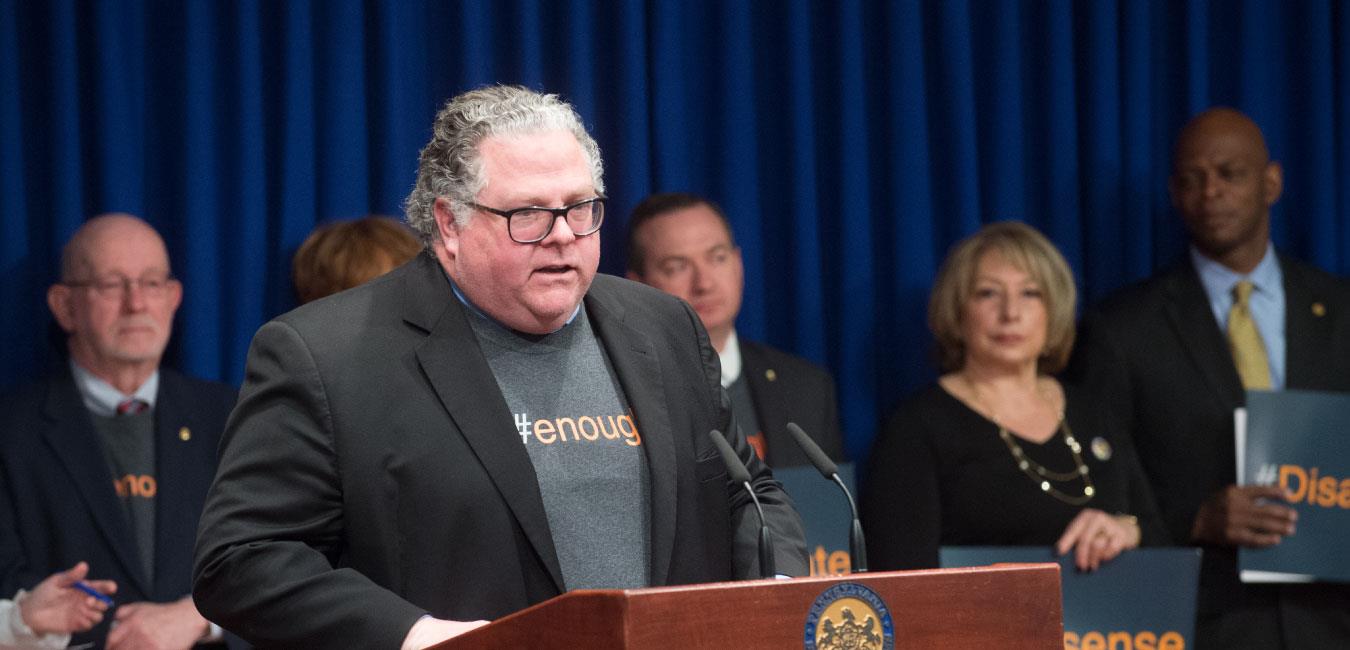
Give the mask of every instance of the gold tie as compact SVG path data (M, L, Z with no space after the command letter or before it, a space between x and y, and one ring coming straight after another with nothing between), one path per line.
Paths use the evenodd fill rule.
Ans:
M1242 280L1233 287L1234 303L1228 315L1227 332L1230 347L1238 373L1245 389L1271 389L1270 369L1263 342L1250 310L1249 298L1255 286L1249 280Z

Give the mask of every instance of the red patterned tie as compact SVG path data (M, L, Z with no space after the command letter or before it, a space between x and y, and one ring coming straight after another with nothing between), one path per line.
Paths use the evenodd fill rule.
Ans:
M131 415L136 415L145 411L148 407L147 403L138 399L132 398L119 403L116 409L116 413L120 416Z

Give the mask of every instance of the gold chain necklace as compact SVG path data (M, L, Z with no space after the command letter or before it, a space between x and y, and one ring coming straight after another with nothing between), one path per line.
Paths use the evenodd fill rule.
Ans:
M1090 475L1090 469L1083 460L1080 445L1071 431L1063 411L1059 412L1059 424L1057 432L1062 434L1075 462L1075 470L1068 472L1054 471L1027 457L1014 435L1001 422L994 411L983 401L978 388L968 376L961 372L961 377L971 391L972 397L980 409L988 413L989 417L998 427L998 434L1007 447L1017 466L1032 482L1039 485L1041 491L1065 503L1076 506L1089 502L1095 496L1095 487ZM1066 494L1058 489L1052 482L1064 482L1081 479L1083 486L1081 495ZM1036 393L1046 404L1051 405L1038 387Z

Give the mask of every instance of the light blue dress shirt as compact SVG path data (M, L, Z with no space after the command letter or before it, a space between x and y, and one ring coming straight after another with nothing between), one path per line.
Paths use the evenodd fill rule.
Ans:
M510 331L514 331L513 329L501 323L483 311L465 296L455 282L446 274L445 276L449 282L454 296L466 307L476 314L488 321ZM564 327L571 324L582 309L579 303L562 327L554 331L559 331Z
M1190 251L1191 258L1220 329L1226 332L1228 315L1234 303L1233 288L1241 280L1250 280L1254 286L1249 302L1251 312L1264 344L1271 373L1272 390L1280 390L1284 388L1286 363L1285 294L1280 267L1272 244L1268 246L1267 251L1258 265L1250 274L1244 275L1206 257L1193 246Z
M81 395L84 404L93 415L110 417L116 414L117 406L130 397L144 401L152 411L156 401L159 379L158 369L131 395L124 395L116 388L86 370L73 360L70 360L70 367L77 387Z

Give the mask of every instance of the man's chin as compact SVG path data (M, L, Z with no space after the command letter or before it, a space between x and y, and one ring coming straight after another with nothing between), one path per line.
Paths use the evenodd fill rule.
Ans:
M1192 233L1192 241L1200 252L1213 259L1222 258L1239 247L1241 243L1239 238L1226 233L1220 234L1211 232L1200 234Z
M734 317L730 317L724 310L714 309L701 310L695 307L695 312L699 317L705 328L710 332L723 327L729 328L734 321Z
M131 364L137 364L151 362L157 363L162 356L164 349L163 345L148 345L144 346L123 346L113 350L110 356L118 361Z

